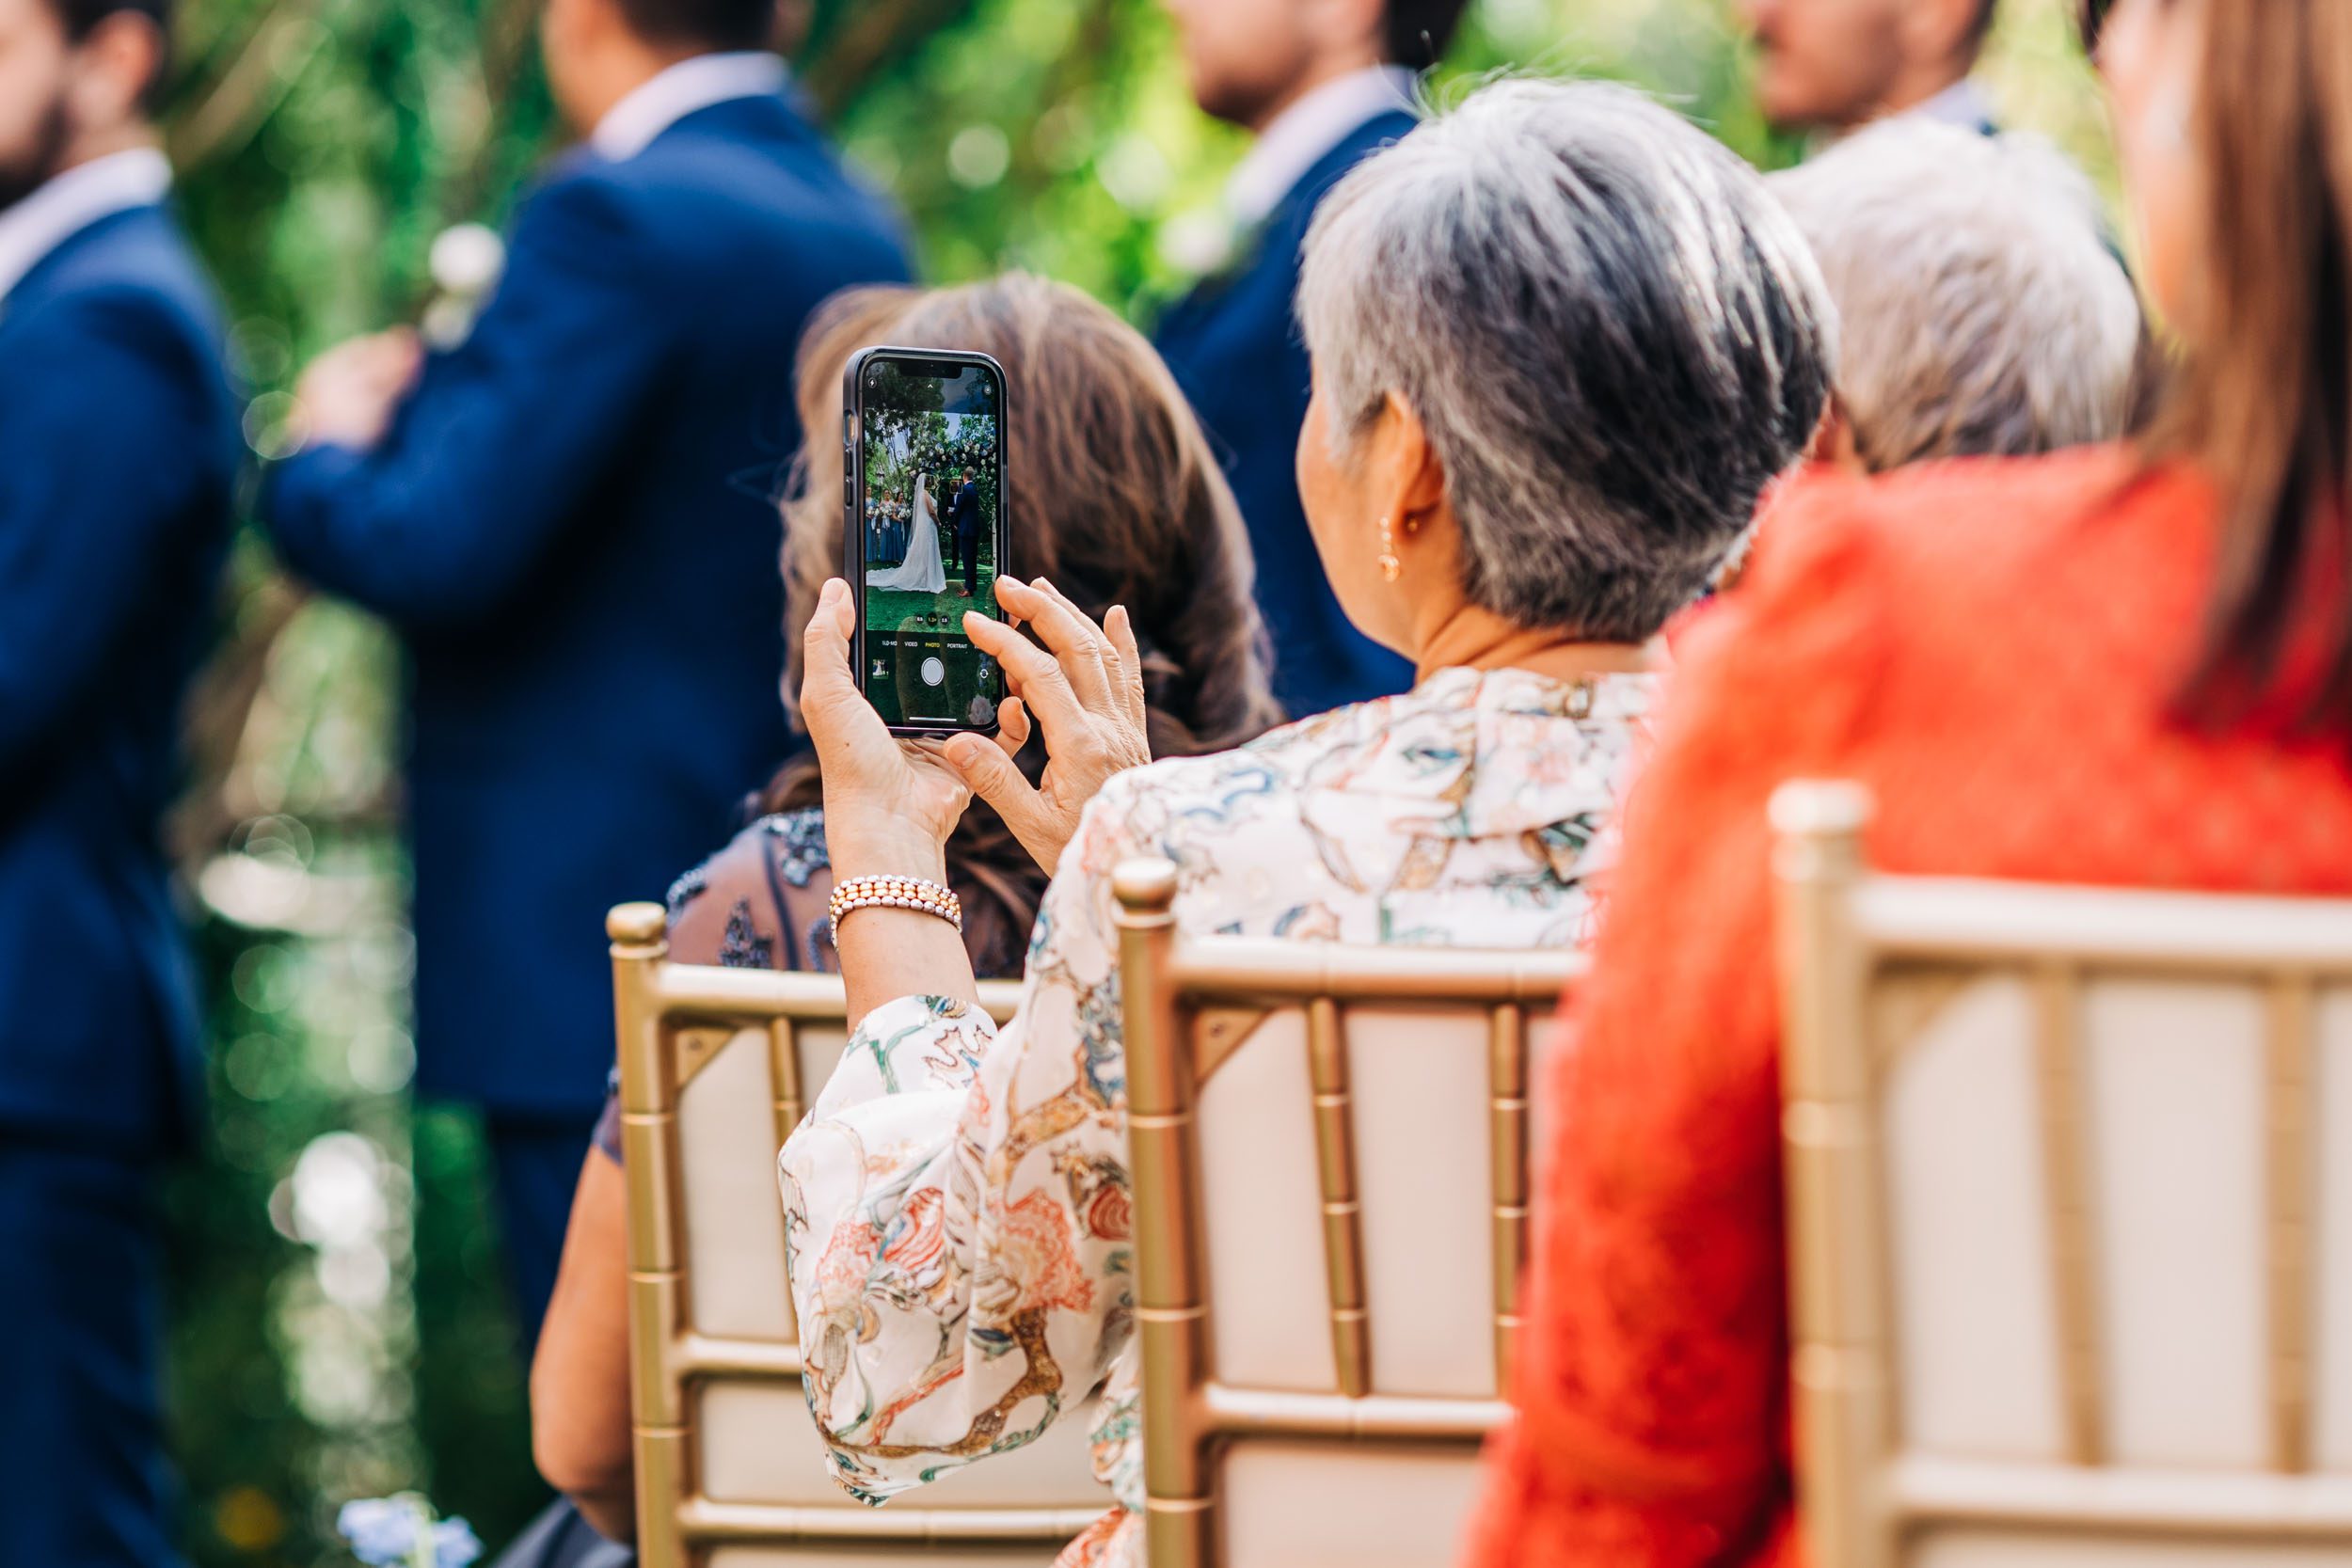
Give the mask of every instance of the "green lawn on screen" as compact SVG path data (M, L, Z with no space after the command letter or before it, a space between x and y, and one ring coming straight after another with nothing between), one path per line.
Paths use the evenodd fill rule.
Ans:
M946 589L935 594L868 589L866 598L866 625L868 630L898 631L912 618L933 615L945 616L941 629L961 634L962 613L968 610L993 610L995 607L993 586L994 577L993 542L983 535L977 567L977 588L972 598L961 597L962 572L950 547L943 550L946 575Z
M921 638L924 645L904 650L894 672L882 647L869 641L867 657L886 663L882 677L867 670L867 689L878 708L893 721L969 723L971 700L979 693L981 656L964 635L962 618L965 610L993 609L993 570L985 548L977 572L977 590L972 598L961 597L961 570L950 562L947 588L936 594L870 589L866 594L866 624L868 633L895 633L899 639ZM939 689L922 685L918 673L922 656L934 652L944 667L945 678Z

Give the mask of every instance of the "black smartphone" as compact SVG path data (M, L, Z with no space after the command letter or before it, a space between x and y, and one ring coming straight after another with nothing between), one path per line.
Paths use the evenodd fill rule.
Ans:
M878 346L863 349L849 362L844 383L844 574L857 598L853 657L859 686L893 732L919 736L995 732L1005 688L1001 666L974 644L962 628L966 610L1002 620L992 584L1006 558L1003 419L1007 392L1002 366L985 354Z

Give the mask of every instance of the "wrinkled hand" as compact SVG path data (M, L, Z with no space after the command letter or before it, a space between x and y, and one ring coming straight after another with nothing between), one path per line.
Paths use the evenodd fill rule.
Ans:
M1114 607L1100 628L1042 577L1028 585L1000 576L994 582L999 602L1012 621L1030 624L1046 646L1041 651L1008 623L967 611L963 626L975 643L1002 665L1013 695L998 708L999 734L993 742L980 736L954 736L945 746L945 758L973 793L991 804L1042 869L1052 874L1085 806L1113 774L1149 762L1142 661L1125 608ZM1043 733L1048 757L1041 785L1033 787L1012 759L1030 736L1032 715Z
M936 742L894 737L854 680L849 657L856 606L847 584L835 578L826 583L804 634L801 715L816 750L822 781L829 852L836 877L901 876L946 881L944 846L970 800L965 783L943 759Z
M382 438L392 414L415 384L422 365L423 350L416 333L405 327L350 340L324 353L306 369L296 386L295 396L306 440L370 449Z

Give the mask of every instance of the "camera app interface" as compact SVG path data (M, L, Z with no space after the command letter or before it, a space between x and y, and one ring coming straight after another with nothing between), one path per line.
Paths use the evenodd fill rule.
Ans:
M890 724L984 727L993 721L1003 694L1001 672L961 629L966 610L1002 618L993 595L1000 498L998 388L990 372L978 366L894 358L872 361L863 371L863 542L866 687L877 710Z

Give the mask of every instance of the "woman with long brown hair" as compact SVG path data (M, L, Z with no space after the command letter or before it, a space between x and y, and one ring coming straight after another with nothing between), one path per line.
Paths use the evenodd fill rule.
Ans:
M1875 796L1870 858L1890 872L2296 895L2352 893L2352 8L2340 0L2121 0L2092 8L2148 287L2183 342L2155 432L2137 447L2026 462L1951 465L1809 491L1766 527L1753 574L1686 637L1657 752L1628 810L1625 849L1590 983L1570 1008L1576 1045L1549 1088L1563 1135L1551 1152L1515 1390L1519 1418L1501 1439L1469 1561L1480 1564L1700 1565L1783 1560L1794 1553L1779 1153L1778 1037L1768 917L1766 800L1792 776L1859 779Z
M804 430L836 428L844 367L866 344L976 350L993 356L1007 371L1005 501L1010 562L1025 577L1050 578L1060 595L1137 648L1152 756L1181 756L1239 745L1276 722L1241 517L1199 424L1149 342L1099 303L1067 285L1017 274L953 289L862 288L835 297L813 320L799 355L798 399ZM556 1289L532 1371L534 1449L542 1473L609 1537L627 1539L631 1522L623 1179L612 1141L602 1128L583 1167ZM785 969L834 968L825 907L832 884L816 760L805 756L787 765L760 795L760 818L671 891L671 955L680 962ZM1017 698L1001 713L1008 747L987 749L1003 774L975 773L976 798L946 846L948 879L965 911L964 942L976 974L1017 975L1047 874L1025 845L1054 807L1052 772ZM819 438L803 455L784 511L787 663L782 688L796 722L803 629L843 557L842 451ZM1006 605L1025 617L1044 595L1009 576L999 580Z
M1153 756L1188 755L1241 743L1274 724L1246 532L1205 437L1162 363L1144 340L1100 303L1068 286L1019 274L957 289L865 288L835 296L811 324L800 358L799 412L810 431L837 427L842 371L856 349L872 344L975 349L993 355L1008 371L1006 498L1010 562L1021 578L1045 578L1098 623L1119 609L1141 647ZM813 754L789 762L763 792L761 819L672 891L673 952L696 955L684 961L751 962L780 968L834 968L824 906L832 882L822 864L821 784ZM980 974L1016 975L1046 877L985 799L966 813L948 849L951 884L964 902L966 943ZM840 448L818 440L804 454L786 511L787 660L782 692L797 726L803 634L822 586L843 562ZM1022 745L1018 762L1033 781L1044 770L1043 746ZM1026 714L1014 700L1004 721L1026 737Z

